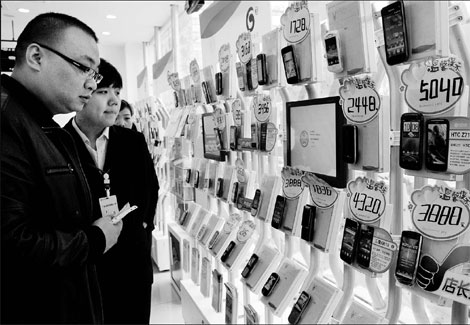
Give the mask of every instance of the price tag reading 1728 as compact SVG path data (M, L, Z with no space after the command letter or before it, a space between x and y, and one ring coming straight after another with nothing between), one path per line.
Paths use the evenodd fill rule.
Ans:
M291 43L298 43L302 41L309 35L310 27L310 14L307 6L302 4L301 2L297 2L288 7L285 12L281 17L281 21L284 38Z
M355 124L364 124L373 120L378 114L381 104L380 96L374 88L374 84L368 76L364 79L351 78L346 80L340 88L339 92L342 99L341 103L344 115L348 120Z
M410 209L412 209L412 221L418 231L425 236L434 240L449 240L457 237L469 229L469 216L470 192L465 189L453 190L444 186L426 186L412 193L411 200Z
M375 182L374 180L363 177L358 177L357 179L348 183L349 208L352 214L359 220L365 223L373 223L379 220L385 211L386 203L385 195L387 191L387 187L384 182Z
M252 50L251 33L247 32L240 34L237 41L236 42L237 51L239 58L240 62L244 64L248 63L252 58Z

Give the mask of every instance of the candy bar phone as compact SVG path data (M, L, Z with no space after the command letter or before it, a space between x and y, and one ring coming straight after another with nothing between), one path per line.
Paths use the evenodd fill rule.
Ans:
M210 240L208 244L208 248L211 249L215 245L219 238L219 231L215 231L215 232Z
M212 306L216 312L220 312L222 307L222 297L223 285L222 287L223 280L223 276L216 270L212 270L212 287L213 291L212 302Z
M312 242L313 240L314 228L315 219L316 207L312 205L305 205L304 207L302 216L301 231L301 238L306 241L308 242Z
M186 177L185 179L186 183L190 183L191 177L191 169L187 169L186 172Z
M426 156L425 165L427 169L434 171L443 172L447 170L448 163L449 129L449 121L446 119L431 119L426 122Z
M194 179L195 177L194 186L196 188L198 188L199 184L199 171L195 171L195 175Z
M424 119L422 113L406 113L401 116L400 141L400 152L399 163L401 168L412 170L420 170L422 167L422 152L424 133Z
M244 68L240 62L237 62L236 65L236 69L238 81L239 88L241 91L245 91L246 88L245 83L245 73Z
M343 65L341 45L340 39L338 31L329 31L324 37L325 46L327 62L327 69L332 72L338 73L343 71Z
M374 229L372 226L361 224L359 228L358 252L356 259L358 265L363 268L369 268L370 262Z
M409 57L409 50L404 6L403 1L396 1L381 9L381 14L383 27L385 46L386 60L389 65L395 65L407 61Z
M232 196L231 201L235 204L237 204L238 198L238 192L239 184L238 182L234 182L232 190Z
M223 180L224 182L223 178L218 178L217 183L216 192L216 196L220 198L221 197L223 196Z
M344 161L351 164L356 164L358 157L358 127L355 125L347 124L342 126L343 144L343 157Z
M257 55L257 63L258 81L259 85L263 85L267 84L268 80L267 71L266 59L266 55L262 53Z
M223 91L222 73L221 72L217 72L215 76L216 88L216 95L221 95Z
M226 288L226 302L225 323L228 324L236 324L237 322L238 310L237 311L238 304L237 288L232 284L230 283L224 283L224 284Z
M344 229L343 236L340 253L340 258L345 262L351 265L353 261L356 254L357 238L358 236L359 224L357 221L347 218L346 219Z
M248 90L253 90L252 72L252 62L250 59L246 64L246 74L247 86ZM257 68L255 67L254 67L255 69Z
M243 270L241 274L243 278L247 278L251 273L255 266L258 260L258 255L254 254L253 254L250 258L248 262Z
M293 49L292 45L287 45L289 46L284 47L281 51L287 82L287 83L292 84L298 83L299 81L299 77L298 66L295 57L294 49Z
M261 192L258 188L255 192L254 198L251 205L251 215L255 217L258 212L258 210L261 198Z
M233 152L234 151L237 149L237 126L233 126L233 124L230 128L230 148Z
M284 211L286 203L286 198L280 195L278 195L276 199L273 216L272 219L271 226L276 229L280 229L283 219L284 215Z
M262 295L267 297L268 296L271 294L274 288L277 284L278 283L280 278L278 274L274 272L273 272L268 279L262 289Z
M226 261L235 247L236 243L233 241L232 240L229 244L221 257L221 261L224 262Z
M255 309L250 305L246 305L244 306L245 312L245 323L248 325L254 325L259 324L259 320L258 315Z
M311 296L306 291L302 291L302 292L295 304L288 318L289 323L295 325L299 322L302 315L311 299Z
M399 250L396 267L395 274L397 281L405 285L413 285L415 281L418 264L418 260L422 244L422 235L416 232L412 231L402 231L402 233Z

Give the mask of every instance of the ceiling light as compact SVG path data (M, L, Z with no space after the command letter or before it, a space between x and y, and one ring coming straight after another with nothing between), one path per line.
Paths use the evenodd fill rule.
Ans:
M112 34L111 33L106 31L101 33L103 34L102 35L108 36Z
M110 14L106 15L106 18L109 19L116 19L117 17L117 16Z
M18 11L22 13L28 13L31 11L29 9L23 8L19 8Z

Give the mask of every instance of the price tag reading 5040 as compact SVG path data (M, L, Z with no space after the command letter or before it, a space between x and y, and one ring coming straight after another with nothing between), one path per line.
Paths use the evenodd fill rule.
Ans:
M364 124L369 122L375 118L379 111L381 104L380 96L374 88L374 84L368 76L364 79L353 78L346 80L340 88L339 92L342 99L341 103L344 115L348 120L355 124Z
M379 220L384 213L386 204L385 195L387 188L383 182L376 182L373 180L360 177L348 184L349 208L352 214L359 220L365 223L373 223Z
M240 34L237 41L236 42L237 51L239 58L240 62L244 64L248 63L252 58L252 50L251 33L247 32Z

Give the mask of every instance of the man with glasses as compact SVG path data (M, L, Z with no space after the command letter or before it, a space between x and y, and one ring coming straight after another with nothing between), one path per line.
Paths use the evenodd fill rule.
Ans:
M37 16L28 24L17 40L15 68L11 76L1 75L1 289L1 323L103 323L100 291L97 281L95 263L116 243L122 228L122 222L113 224L110 217L106 216L93 221L91 194L80 163L73 138L52 120L54 114L80 112L103 77L98 73L99 57L96 35L88 26L73 17L56 13L48 13Z

